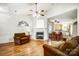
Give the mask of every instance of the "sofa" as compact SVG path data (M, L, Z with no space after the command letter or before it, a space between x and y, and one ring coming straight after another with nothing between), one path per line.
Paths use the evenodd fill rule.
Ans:
M30 40L30 35L26 35L25 33L15 33L14 36L14 41L15 45L20 45L26 43L28 43Z
M79 56L79 36L75 36L77 37L73 37L71 40L67 41L59 46L60 47L54 48L56 47L52 47L52 45L50 45L44 44L43 46L44 52L44 56Z

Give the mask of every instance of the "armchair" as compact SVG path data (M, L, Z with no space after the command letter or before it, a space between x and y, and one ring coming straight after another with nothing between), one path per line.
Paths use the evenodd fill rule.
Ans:
M20 45L26 43L30 41L30 35L26 35L25 33L15 33L14 36L14 41L15 45Z
M60 41L62 38L63 40L63 36L62 32L57 32L59 33L53 32L49 35L49 37L51 40Z

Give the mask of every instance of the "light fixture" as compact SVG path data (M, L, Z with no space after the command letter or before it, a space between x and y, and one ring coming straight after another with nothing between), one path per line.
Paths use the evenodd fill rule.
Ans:
M35 10L36 11L30 10L34 12L33 17L37 17L38 18L40 16L45 16L45 10L41 9L43 10L38 10L37 7L38 7L38 3L35 3Z
M59 21L57 20L54 21L55 23L59 23Z

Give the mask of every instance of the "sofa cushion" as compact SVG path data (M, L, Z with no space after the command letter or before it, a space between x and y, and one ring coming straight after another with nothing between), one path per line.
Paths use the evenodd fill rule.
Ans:
M77 40L73 39L74 40L70 40L61 45L59 48L61 51L67 54L78 45L78 44Z
M79 56L79 45L68 54L71 56Z
M71 38L77 40L78 44L79 42L79 36L78 36Z
M77 40L73 39L74 40L68 40L70 41L66 42L66 44L70 44L66 47L72 49L76 47L78 44Z

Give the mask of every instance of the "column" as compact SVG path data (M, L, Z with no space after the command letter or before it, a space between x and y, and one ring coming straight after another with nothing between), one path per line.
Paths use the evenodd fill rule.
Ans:
M79 8L77 8L77 36L79 36Z

